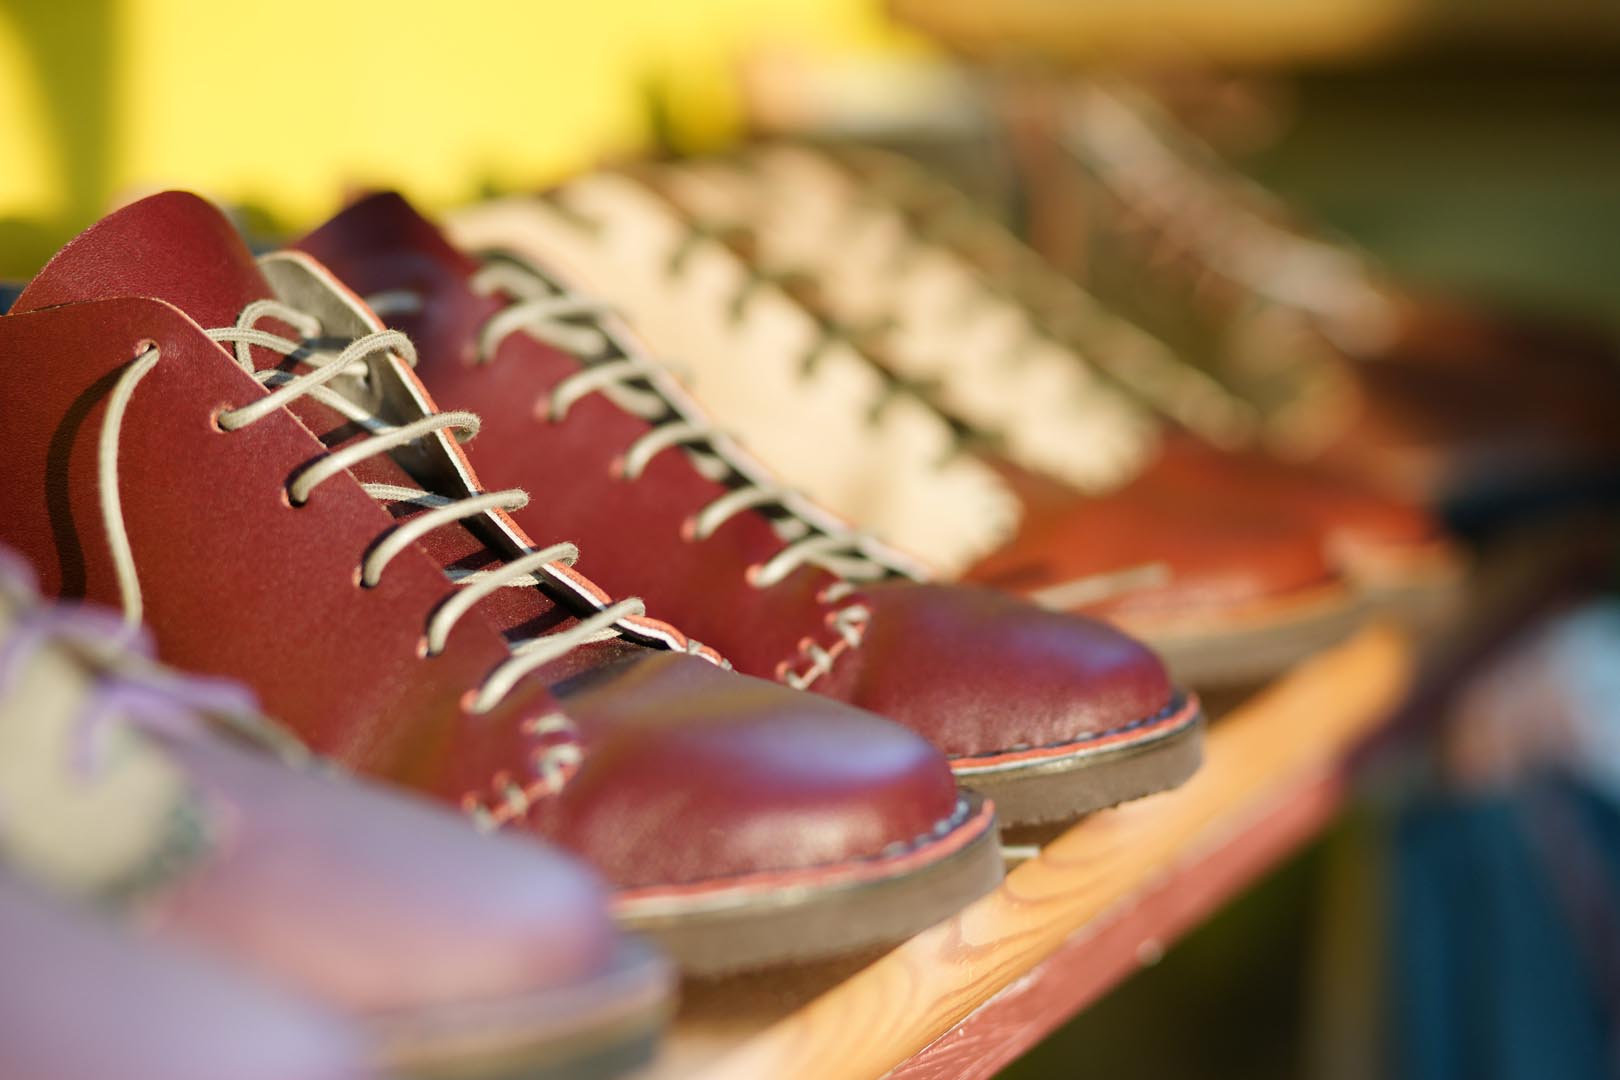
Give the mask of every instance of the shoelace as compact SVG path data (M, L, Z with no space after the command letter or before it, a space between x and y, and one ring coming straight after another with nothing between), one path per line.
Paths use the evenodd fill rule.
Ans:
M737 515L751 509L767 514L786 544L779 552L747 573L750 584L763 590L779 583L800 567L813 564L839 579L821 593L822 601L833 605L850 597L859 583L899 576L905 571L877 560L858 535L828 533L801 517L792 506L793 495L782 487L756 482L730 458L727 438L708 424L689 417L657 388L669 365L631 351L601 324L613 311L601 300L570 292L524 264L505 257L491 257L474 275L471 288L482 295L504 294L514 298L486 321L479 334L479 359L488 363L508 336L520 331L570 354L584 366L555 385L547 407L553 422L561 421L575 402L596 392L650 425L650 430L629 446L622 457L624 477L636 480L657 455L676 446L686 450L695 468L711 480L730 483L732 489L701 508L689 520L690 539L703 541ZM803 689L831 669L835 654L809 640L802 647L810 665L801 672L784 665L777 675L790 686ZM859 645L871 612L865 605L850 602L832 615L833 631L851 648Z
M465 410L432 414L403 425L391 425L326 386L341 376L367 377L367 357L391 351L414 366L415 350L405 335L393 330L376 331L345 342L335 355L324 349L320 320L298 309L271 299L247 304L233 327L208 330L210 339L234 345L234 356L241 368L271 391L263 399L217 414L218 427L227 432L242 429L308 395L369 431L369 435L302 468L288 484L287 496L295 506L304 503L316 486L364 461L440 431L456 432L463 442L477 434L480 420ZM118 480L118 448L123 419L134 390L159 362L160 350L154 344L133 361L115 383L102 428L98 456L100 498L127 627L139 627L143 609L139 581L122 512ZM645 615L644 603L635 597L605 605L566 629L547 632L509 646L510 655L486 676L469 710L481 714L495 708L526 673L561 657L583 644L619 636L619 620ZM391 559L432 529L498 508L511 510L526 505L528 496L520 491L483 492L454 499L417 489L383 484L361 485L377 501L427 506L428 512L393 527L365 556L360 567L361 581L374 585ZM496 569L452 576L460 588L428 618L425 638L429 656L442 652L456 623L479 601L503 587L562 586L551 566L571 566L579 556L575 545L562 543L524 553ZM280 369L255 370L250 351L257 346L296 360L312 370L297 376ZM294 328L304 339L296 340L256 328L256 322L272 317Z
M814 271L803 267L767 265L743 256L738 247L755 239L753 227L741 220L704 220L683 216L684 240L669 256L667 270L672 276L680 274L689 259L706 245L716 245L740 256L744 278L728 302L734 318L740 318L756 294L773 291L783 294L815 323L816 335L799 357L800 377L811 380L823 359L838 349L852 349L870 363L869 370L880 386L865 406L866 417L874 425L881 424L884 411L892 404L911 401L934 413L948 429L953 451L975 452L994 442L953 412L943 401L939 376L904 374L883 355L883 342L900 327L896 320L886 315L866 320L846 320L834 316L821 301L819 284Z

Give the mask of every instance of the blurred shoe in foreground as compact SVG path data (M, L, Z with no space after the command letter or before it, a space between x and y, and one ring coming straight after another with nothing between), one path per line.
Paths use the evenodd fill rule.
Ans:
M135 938L98 914L61 902L0 868L0 1040L0 1074L11 1080L210 1080L369 1080L377 1077L359 1033L337 1017L186 951Z
M19 561L0 550L0 857L13 869L74 900L106 904L162 939L188 942L352 1018L373 1042L379 1064L417 1074L480 1076L516 1067L559 1076L631 1065L647 1057L669 1002L668 967L645 947L616 934L601 885L563 856L507 838L482 836L455 815L316 767L293 739L256 715L250 694L231 683L182 677L150 660L150 642L110 611L39 602Z

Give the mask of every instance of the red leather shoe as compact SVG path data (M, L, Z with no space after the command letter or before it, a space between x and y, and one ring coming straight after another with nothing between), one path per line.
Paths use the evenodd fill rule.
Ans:
M344 1022L310 1004L252 982L201 957L134 939L91 912L71 909L0 870L0 997L0 1074L11 1080L218 1080L367 1080L377 1075L368 1063L362 1038Z
M938 573L1013 589L1060 610L1105 614L1161 652L1179 679L1196 685L1241 682L1268 674L1348 631L1357 614L1351 593L1328 561L1313 530L1277 519L1262 524L1187 513L1172 499L1129 492L1091 501L1064 487L1032 491L966 448L961 432L935 408L940 401L958 412L980 396L1013 427L1017 405L988 371L983 351L934 340L933 369L896 376L852 344L844 327L809 310L723 242L708 236L648 182L628 175L600 174L566 184L548 203L515 201L471 210L458 218L461 235L474 246L499 245L528 228L533 244L524 253L549 250L631 314L665 354L693 367L692 392L774 470L815 499L926 562ZM995 451L1052 460L1064 446L1063 404L1077 388L1071 371L1046 357L1033 376L1051 402L1023 442L1011 434ZM1069 441L1075 476L1114 472L1142 455L1124 441L1140 437L1127 418ZM954 375L956 357L965 357L961 380Z
M1058 820L1177 784L1197 765L1199 741L1196 705L1171 687L1158 660L1138 643L1092 621L1054 615L988 591L912 581L909 563L880 546L853 536L837 520L776 486L755 462L711 428L696 405L618 320L573 292L541 264L505 257L480 264L459 252L397 196L376 196L351 208L298 244L366 293L419 343L419 374L441 400L484 416L484 471L499 485L549 486L544 512L518 511L519 522L541 538L549 528L579 537L602 556L593 568L610 587L645 596L721 647L740 669L879 712L923 734L950 756L960 782L993 796L1004 820L1015 823ZM612 541L627 529L641 541L636 547Z
M574 861L514 838L483 837L451 812L313 767L296 741L258 716L247 691L224 681L188 679L152 662L149 642L108 611L38 601L22 564L0 549L0 847L12 867L70 898L124 910L146 933L211 952L351 1019L371 1041L377 1066L417 1074L479 1076L514 1068L563 1077L587 1068L627 1068L647 1058L671 999L668 967L644 945L620 938L609 916L605 889Z
M18 444L0 490L14 507L0 531L37 565L47 592L110 602L146 619L168 663L249 682L266 707L317 750L351 767L461 806L487 825L529 831L583 855L609 878L621 921L654 932L688 970L717 970L863 947L915 932L986 890L1000 875L990 806L957 790L947 762L918 736L847 707L723 670L713 652L643 614L639 600L614 601L574 569L571 544L536 549L506 513L528 501L521 491L484 492L460 443L478 429L475 415L439 412L410 370L411 347L305 254L273 255L257 266L220 213L193 196L169 192L119 210L62 249L0 321L0 404Z

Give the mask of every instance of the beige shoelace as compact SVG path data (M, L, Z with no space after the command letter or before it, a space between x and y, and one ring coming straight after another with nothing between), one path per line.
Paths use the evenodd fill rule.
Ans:
M308 395L371 433L348 447L328 454L299 471L287 486L288 501L300 506L321 483L369 459L440 431L453 431L465 442L479 431L479 418L465 411L430 414L405 425L391 425L326 385L342 377L368 378L367 358L379 352L393 352L414 366L415 350L405 335L387 329L348 341L335 353L323 347L321 323L311 315L277 301L263 300L245 306L234 327L207 331L212 340L234 344L234 357L243 369L271 391L266 397L216 416L222 431L240 430ZM101 506L127 626L139 627L143 612L141 590L122 510L118 476L118 454L123 420L134 391L160 360L160 349L153 344L126 368L113 389L100 435L98 461ZM510 655L488 674L476 695L470 711L482 714L496 707L523 676L585 644L619 636L619 620L646 614L642 600L630 598L604 605L572 626L510 644ZM384 484L361 484L378 501L426 506L429 511L394 527L365 556L359 569L362 583L374 585L391 559L432 529L495 509L512 510L527 504L528 496L520 490L480 493L454 499L418 489ZM479 601L502 587L565 587L552 567L573 565L579 554L575 545L564 543L526 552L496 569L451 576L460 589L429 616L425 636L428 655L442 652L456 623ZM255 345L295 359L312 370L296 376L281 369L255 370L250 354ZM283 321L305 337L299 341L255 328L255 323L268 316Z
M662 451L679 446L702 476L732 488L694 513L685 532L696 542L708 538L736 515L752 509L766 514L785 546L764 563L749 569L748 582L761 590L780 583L801 566L814 565L839 579L819 596L822 602L834 605L851 597L859 583L906 575L905 569L882 561L859 534L831 533L805 519L793 506L795 496L785 488L756 481L733 457L728 438L700 419L693 417L659 389L669 365L640 354L602 323L614 313L602 301L570 292L519 260L501 255L488 259L472 279L472 289L484 295L503 294L515 298L486 321L479 335L479 360L487 363L510 334L522 332L568 353L584 366L554 386L547 407L553 421L561 421L575 402L596 392L651 426L622 455L624 477L635 480ZM802 690L831 669L836 654L809 640L802 648L809 665L797 672L788 664L778 674L786 684ZM848 647L858 647L871 612L864 604L848 603L833 614L831 628Z

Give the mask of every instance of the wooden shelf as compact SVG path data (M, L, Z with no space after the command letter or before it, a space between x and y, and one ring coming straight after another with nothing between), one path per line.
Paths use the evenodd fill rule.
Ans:
M687 987L679 1017L649 1077L659 1080L696 1076L733 1078L988 1077L1143 964L1319 830L1334 814L1344 793L1346 756L1377 728L1398 701L1410 678L1411 650L1401 633L1378 625L1310 661L1215 721L1207 738L1205 766L1179 790L1090 816L1046 844L1037 855L1013 869L998 889L953 917L870 962L780 973Z

